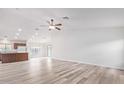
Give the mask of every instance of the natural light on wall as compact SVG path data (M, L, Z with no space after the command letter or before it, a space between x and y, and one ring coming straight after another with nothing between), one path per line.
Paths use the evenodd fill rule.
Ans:
M88 52L84 54L86 55L85 56L89 58L87 60L90 64L90 62L94 64L98 64L106 66L112 66L112 67L114 66L119 67L123 67L124 62L123 64L124 49L124 40L122 39L120 40L109 41L107 42L101 43L91 46L84 51L84 52ZM102 64L103 63L105 64Z

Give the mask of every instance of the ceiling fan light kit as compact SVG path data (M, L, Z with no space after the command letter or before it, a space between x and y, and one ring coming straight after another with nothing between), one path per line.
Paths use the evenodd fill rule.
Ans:
M69 17L67 16L65 16L61 18L64 18L62 19L69 20Z
M55 29L55 26L51 26L50 24L49 29Z

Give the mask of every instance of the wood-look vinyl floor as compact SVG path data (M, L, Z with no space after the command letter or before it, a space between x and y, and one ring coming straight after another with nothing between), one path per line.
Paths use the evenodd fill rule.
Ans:
M80 63L63 61L59 60L51 59L53 60L45 59L36 59L25 62L20 62L12 63L0 64L0 83L3 84L124 84L124 70L115 69L102 67L100 66L91 65Z

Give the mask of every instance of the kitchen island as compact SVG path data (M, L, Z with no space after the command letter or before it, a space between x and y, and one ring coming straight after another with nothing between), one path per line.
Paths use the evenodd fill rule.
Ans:
M19 62L28 60L28 54L29 53L25 52L20 53L22 52L17 52L15 53L0 53L0 61L2 61L2 63L6 63Z

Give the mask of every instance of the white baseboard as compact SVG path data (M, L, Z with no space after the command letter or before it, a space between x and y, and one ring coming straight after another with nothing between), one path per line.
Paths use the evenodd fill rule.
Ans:
M90 62L85 62L77 60L71 60L59 58L53 57L51 58L64 61L74 62L79 63L92 65L99 66L103 67L116 69L123 70L124 70L124 68L112 66L107 66L98 64L88 63Z

